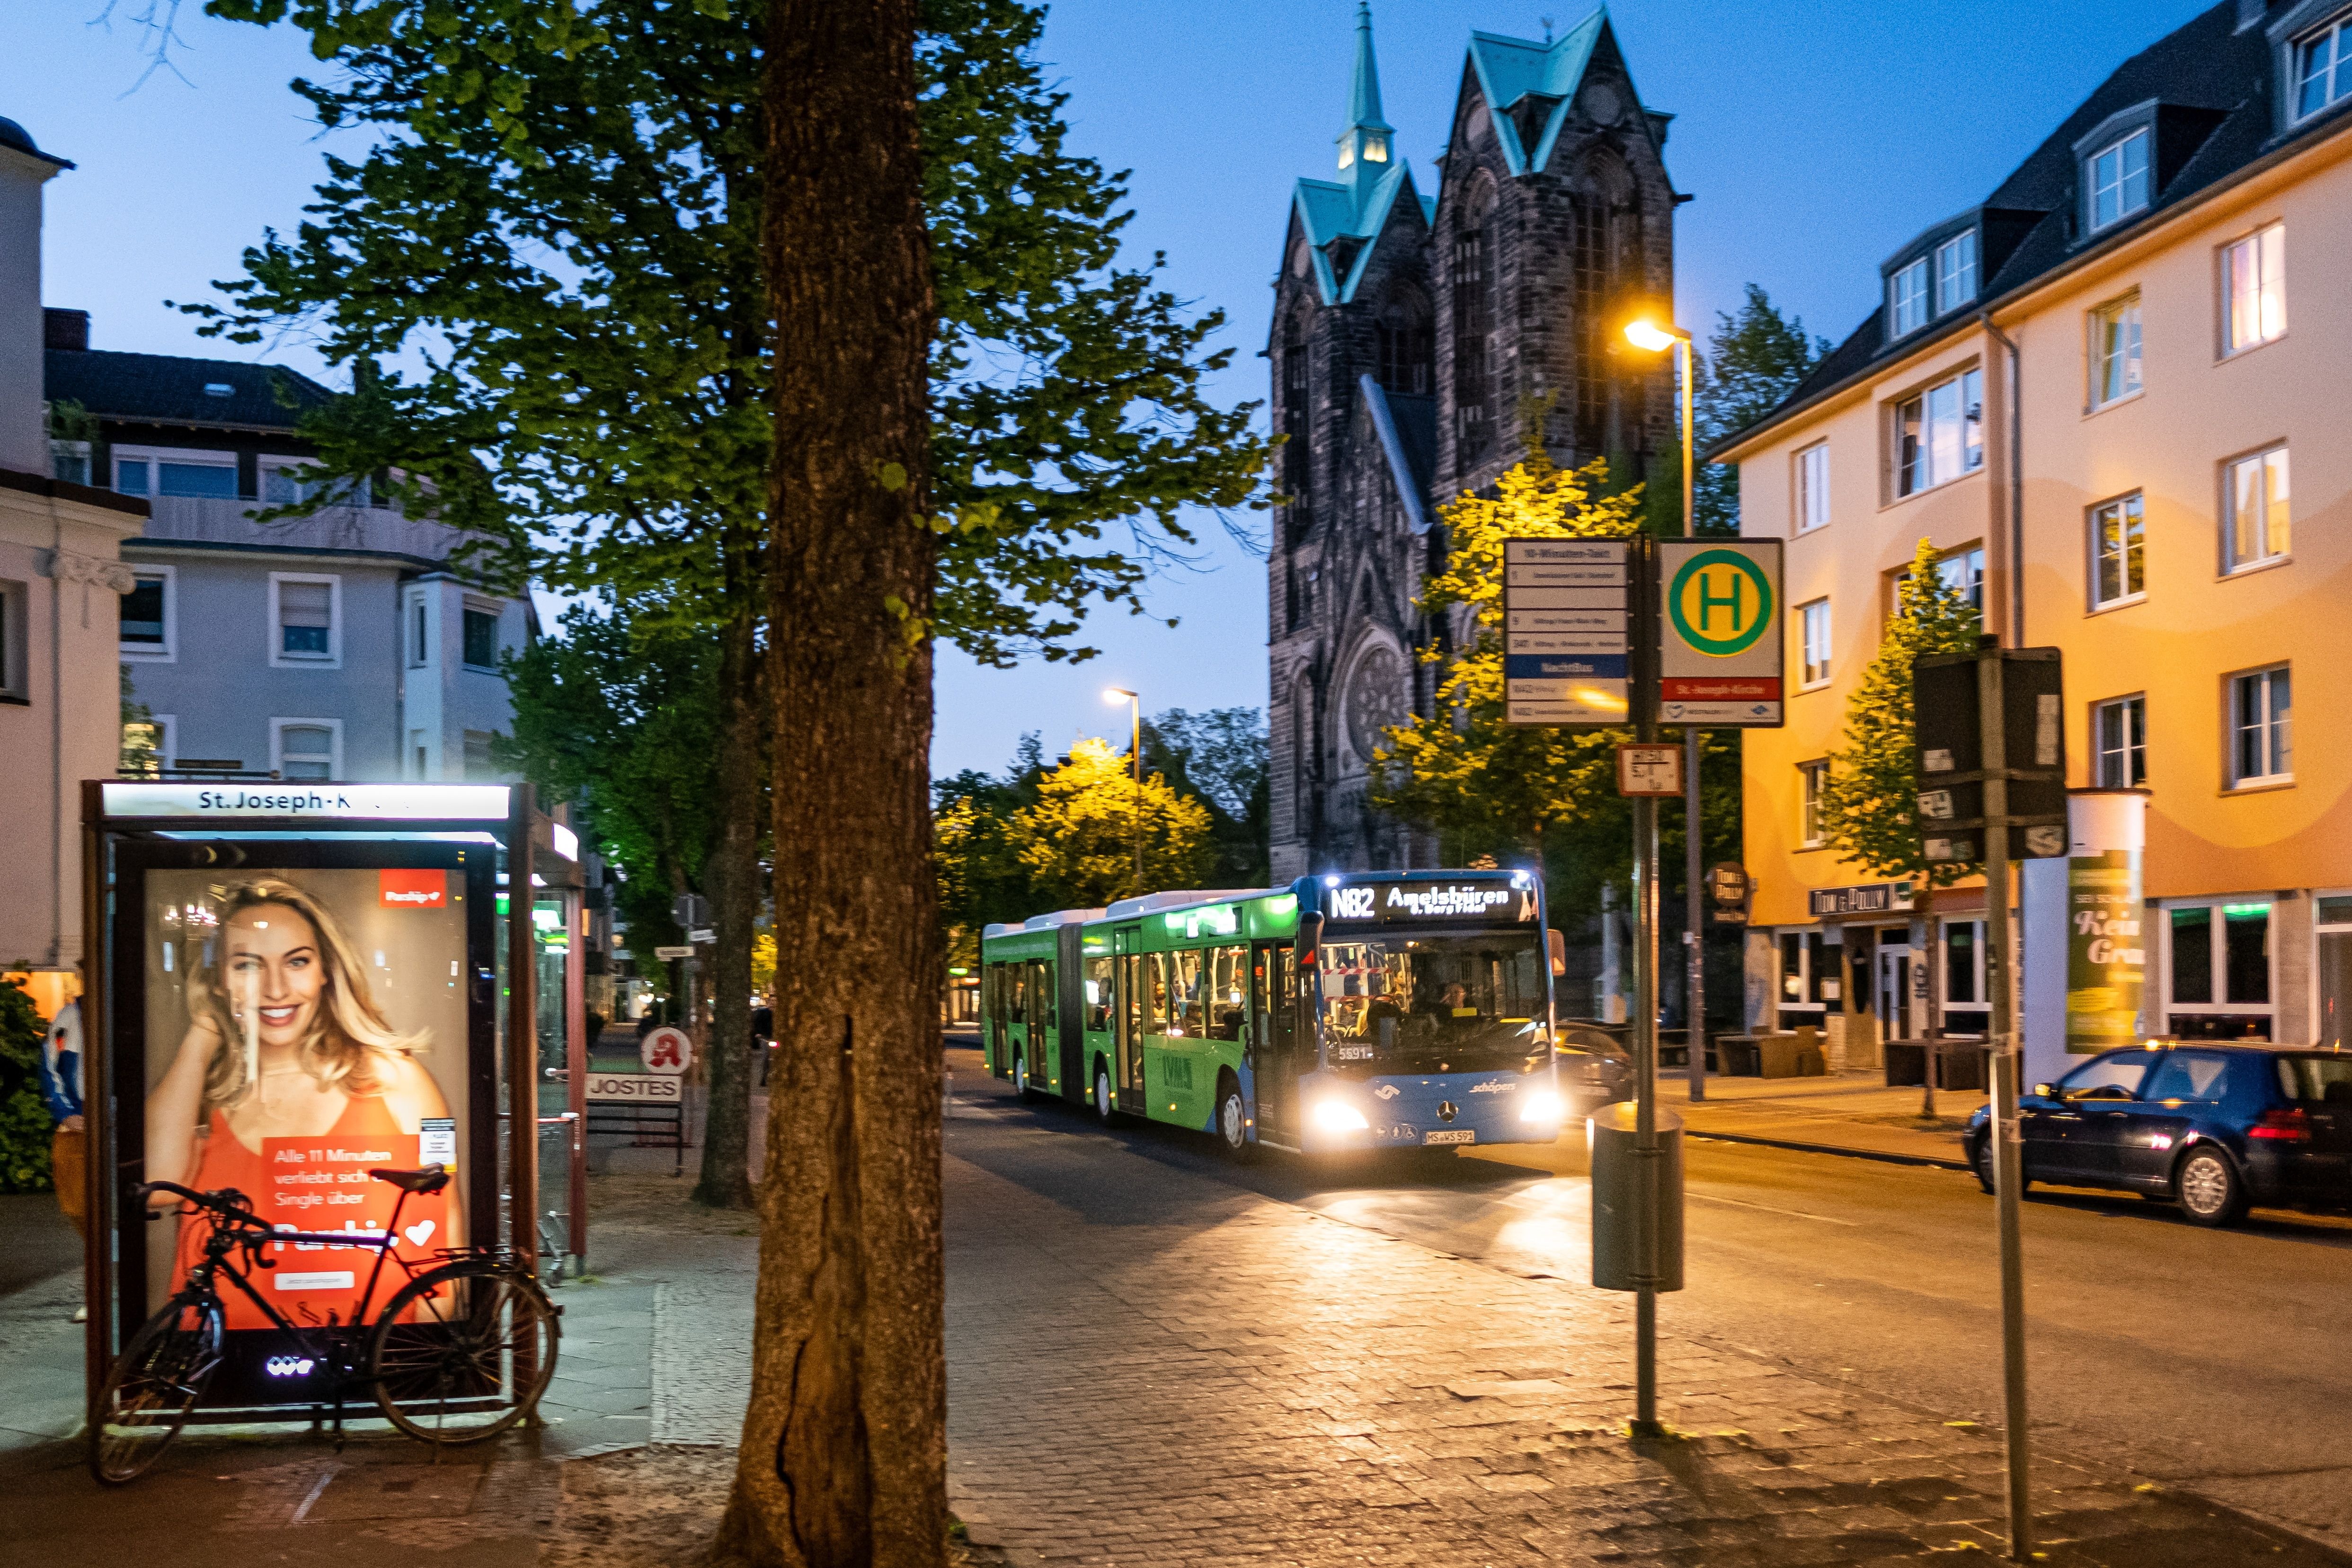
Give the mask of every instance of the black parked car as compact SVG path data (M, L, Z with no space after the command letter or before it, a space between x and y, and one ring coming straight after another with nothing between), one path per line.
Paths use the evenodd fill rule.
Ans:
M2352 1205L2352 1053L2258 1046L2162 1043L2112 1051L2086 1061L2055 1085L2039 1084L2019 1103L2025 1179L2121 1189L2178 1202L2186 1218L2203 1226L2225 1226L2239 1220L2249 1205L2331 1208ZM1992 1190L1988 1113L1978 1111L1964 1134L1969 1159L1988 1193Z

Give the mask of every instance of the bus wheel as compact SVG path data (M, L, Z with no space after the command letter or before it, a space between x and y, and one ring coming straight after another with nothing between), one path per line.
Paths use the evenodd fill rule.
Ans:
M1106 1126L1115 1124L1117 1118L1116 1099L1108 1069L1106 1064L1098 1062L1096 1068L1092 1103L1092 1110L1097 1122Z
M1230 1160L1244 1164L1255 1155L1255 1145L1249 1140L1247 1116L1238 1084L1228 1076L1223 1081L1217 1103L1214 1124L1222 1153Z

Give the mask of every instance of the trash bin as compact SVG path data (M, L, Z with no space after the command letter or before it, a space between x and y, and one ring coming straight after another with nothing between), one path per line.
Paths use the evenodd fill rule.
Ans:
M1683 1289L1683 1125L1681 1116L1661 1108L1656 1116L1654 1155L1645 1159L1637 1150L1635 1105L1626 1101L1601 1107L1587 1122L1592 1190L1593 1286L1603 1290L1633 1291L1647 1285L1661 1291ZM1647 1279L1643 1278L1643 1236L1645 1218L1654 1217L1655 1250Z

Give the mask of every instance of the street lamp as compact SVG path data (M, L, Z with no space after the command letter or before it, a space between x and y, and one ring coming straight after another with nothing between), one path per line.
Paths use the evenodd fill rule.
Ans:
M1139 695L1133 691L1117 687L1106 689L1103 695L1106 703L1114 705L1124 700L1132 706L1131 757L1135 789L1134 864L1135 894L1139 896L1145 892L1143 861L1144 805L1142 760L1140 747L1140 717Z
M1688 1096L1694 1103L1705 1099L1704 1034L1705 1003L1702 915L1703 824L1700 777L1701 737L1696 726L1685 726L1685 756L1687 967L1686 1021ZM1643 318L1628 323L1623 334L1634 347L1651 352L1675 351L1680 382L1681 490L1685 538L1695 534L1693 339L1686 329Z

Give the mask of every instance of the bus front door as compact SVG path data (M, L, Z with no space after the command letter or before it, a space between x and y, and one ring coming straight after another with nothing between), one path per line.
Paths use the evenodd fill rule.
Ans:
M1138 933L1130 929L1114 933L1119 993L1116 1040L1117 1061L1111 1065L1117 1107L1122 1112L1139 1113L1143 1110L1142 1082L1144 1021L1144 958L1134 951Z
M1253 1005L1250 1049L1256 1103L1255 1113L1261 1138L1295 1145L1297 1142L1297 1017L1295 955L1289 944L1260 943L1254 947L1252 967Z

